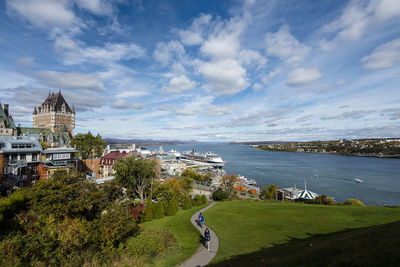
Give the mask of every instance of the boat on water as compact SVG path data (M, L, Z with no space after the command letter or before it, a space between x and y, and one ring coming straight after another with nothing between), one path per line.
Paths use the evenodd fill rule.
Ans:
M224 162L221 157L218 156L218 155L211 152L206 152L205 154L201 154L196 151L192 149L182 153L182 158L194 161L206 163L210 164L217 167L222 167L224 166Z
M363 180L359 179L360 178L356 178L353 180L357 183L363 183Z
M182 156L181 155L178 151L171 149L173 150L171 150L166 154L169 156L176 157L174 158L178 159Z

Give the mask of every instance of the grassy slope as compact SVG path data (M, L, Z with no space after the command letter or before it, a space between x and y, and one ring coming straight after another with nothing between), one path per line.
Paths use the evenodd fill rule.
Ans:
M184 261L194 254L200 245L199 232L191 225L190 220L191 216L197 211L204 207L205 206L194 207L189 210L179 210L177 215L173 216L165 217L164 218L144 223L141 226L145 229L165 229L173 232L179 243L179 248L170 252L164 257L159 257L154 260L154 266L174 266Z
M341 231L352 228L357 228L392 222L400 219L400 208L394 208L370 207L324 206L316 205L294 204L237 201L235 202L225 202L219 203L211 209L206 211L204 215L209 226L216 232L220 239L220 249L213 263L225 262L235 255L247 254L254 253L263 249L291 242L297 239L304 239L317 234L326 234ZM295 250L286 249L282 251L282 256L290 254L294 255ZM259 256L269 250L264 249ZM243 265L238 260L237 265ZM252 258L257 256L252 254ZM274 265L279 265L275 261ZM233 265L231 261L229 265Z

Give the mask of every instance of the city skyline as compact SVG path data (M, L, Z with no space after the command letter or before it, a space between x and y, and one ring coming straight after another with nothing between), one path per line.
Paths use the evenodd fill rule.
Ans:
M40 105L49 93L61 90L67 102L76 108L76 133L91 131L108 138L141 139L171 139L209 141L291 140L295 141L400 136L400 2L395 0L375 1L232 1L177 1L33 0L15 0L0 3L0 81L1 104L8 103L15 122L27 126L32 126L32 113L35 105Z

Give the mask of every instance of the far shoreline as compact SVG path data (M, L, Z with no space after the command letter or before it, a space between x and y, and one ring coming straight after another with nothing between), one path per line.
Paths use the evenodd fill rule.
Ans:
M359 157L363 157L380 158L399 159L400 159L400 155L387 155L383 154L379 155L373 154L369 154L351 153L347 153L329 152L325 152L305 151L295 151L275 150L269 150L261 148L255 146L251 146L252 148L265 151L276 152L287 152L296 153L315 154L328 154L344 156Z

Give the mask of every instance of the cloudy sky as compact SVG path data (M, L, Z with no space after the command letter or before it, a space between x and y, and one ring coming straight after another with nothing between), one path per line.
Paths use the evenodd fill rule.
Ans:
M126 138L176 139L205 141L252 140L323 140L327 139L400 136L400 0L347 1L251 0L247 1L143 0L8 0L0 2L0 102L9 104L14 120L24 126L31 126L33 107L43 102L49 92L61 90L66 100L78 110L75 132L99 132L103 137Z

